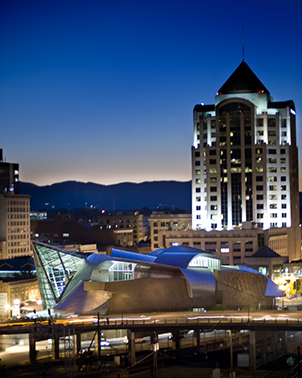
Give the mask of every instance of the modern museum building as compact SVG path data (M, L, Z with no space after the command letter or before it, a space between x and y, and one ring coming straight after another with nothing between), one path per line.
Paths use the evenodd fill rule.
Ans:
M42 243L32 241L35 264L44 309L53 309L58 313L92 314L100 313L101 315L114 314L188 310L250 308L272 308L274 304L274 299L282 294L277 286L270 279L253 269L243 266L223 266L219 257L213 253L207 252L187 246L175 246L165 249L158 249L146 255L112 248L111 255L74 253Z

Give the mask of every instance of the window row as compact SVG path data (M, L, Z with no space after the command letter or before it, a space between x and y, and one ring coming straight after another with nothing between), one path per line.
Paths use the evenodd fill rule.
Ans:
M8 208L8 212L28 212L29 214L29 208L22 208L16 207L14 208L13 206L12 208Z
M8 226L24 226L28 224L28 221L9 221L8 224Z
M23 206L21 205L26 206L24 205L28 206L29 204L29 202L24 200L11 200L7 202L9 203L7 204L12 205L19 205Z

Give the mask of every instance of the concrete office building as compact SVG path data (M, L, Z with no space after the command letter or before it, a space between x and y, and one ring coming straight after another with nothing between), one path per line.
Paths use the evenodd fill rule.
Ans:
M119 234L119 239L121 245L125 245L132 246L139 243L140 241L144 240L145 234L143 226L143 215L136 212L132 214L118 214L112 215L106 214L102 214L98 216L98 222L100 229L110 229L114 230L115 234ZM130 229L132 232L129 234Z
M9 193L9 194L0 194L0 259L13 258L19 256L31 255L30 236L30 195L18 195Z
M249 228L256 234L270 235L264 230L282 229L280 243L286 245L282 254L286 253L290 260L299 260L301 256L301 234L299 226L298 150L296 140L296 115L293 100L274 102L269 92L243 60L240 65L218 91L213 105L196 105L194 109L194 133L192 151L192 226L193 230L218 231L229 231Z

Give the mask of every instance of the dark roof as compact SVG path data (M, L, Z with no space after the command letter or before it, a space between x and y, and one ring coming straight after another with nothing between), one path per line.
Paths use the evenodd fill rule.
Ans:
M219 90L217 94L224 94L245 93L265 93L269 94L269 92L250 68L243 59L241 63Z
M275 102L271 102L268 104L268 108L282 109L287 107L291 107L294 111L295 110L295 106L293 101L291 100L286 100L288 101Z
M215 111L215 105L207 105L197 104L196 106L195 104L194 111L199 112Z
M250 257L261 258L270 258L281 257L280 255L267 246L264 246L261 248Z
M31 270L35 269L35 266L34 261L32 257L25 258L21 258L17 258L0 260L0 270Z

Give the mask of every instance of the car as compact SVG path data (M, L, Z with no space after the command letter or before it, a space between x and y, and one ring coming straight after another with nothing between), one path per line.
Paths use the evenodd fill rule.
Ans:
M103 347L110 347L110 343L107 341L105 337L101 337L100 346Z
M146 341L147 340L143 337L141 338L135 338L135 342L136 344L145 343ZM129 341L126 335L124 338L124 343L127 344L128 344Z

